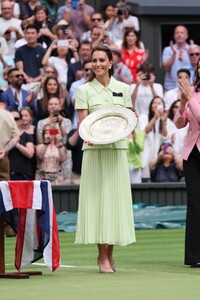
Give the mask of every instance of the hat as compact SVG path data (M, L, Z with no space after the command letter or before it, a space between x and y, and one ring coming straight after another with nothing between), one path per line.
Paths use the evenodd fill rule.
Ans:
M111 52L113 52L117 54L119 58L120 57L121 59L121 51L120 53L119 49L115 48L110 48Z
M122 139L127 136L133 131L137 124L137 118L134 112L128 108L122 107L118 107L114 106L110 107L102 108L88 115L81 123L79 129L79 133L82 139L86 141L90 141L91 143L98 144L108 144ZM117 93L113 92L114 96L118 95L123 93Z
M61 20L56 24L53 26L52 31L55 35L56 33L58 28L63 25L69 25L67 21L62 19L63 20Z

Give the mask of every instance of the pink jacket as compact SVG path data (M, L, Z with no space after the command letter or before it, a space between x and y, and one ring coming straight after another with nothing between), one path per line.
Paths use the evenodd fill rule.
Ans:
M194 92L192 99L186 104L184 112L181 115L178 109L175 115L174 120L177 128L182 128L186 126L189 121L189 126L187 134L185 138L184 145L182 151L182 156L184 160L187 160L192 150L196 143L200 153L200 92L196 93Z

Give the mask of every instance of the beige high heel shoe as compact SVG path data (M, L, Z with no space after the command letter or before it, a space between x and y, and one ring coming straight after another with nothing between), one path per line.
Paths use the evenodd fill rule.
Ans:
M103 264L98 260L100 259L97 259L97 264L99 267L99 272L102 273L114 273L114 270L112 268L110 269L105 268Z

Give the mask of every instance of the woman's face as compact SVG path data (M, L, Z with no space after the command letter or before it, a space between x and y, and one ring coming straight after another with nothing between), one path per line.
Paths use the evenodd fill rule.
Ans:
M58 90L58 85L56 80L54 79L49 79L46 87L47 91L50 95L55 95Z
M109 61L107 54L103 51L95 51L92 55L92 69L96 76L96 78L100 77L104 77L104 76L108 75L110 69L112 65L112 63L113 62Z
M45 75L47 76L51 76L51 75L55 76L56 75L55 71L52 67L48 66L48 68L47 66L44 72Z
M130 45L135 45L137 40L137 37L135 33L134 32L130 32L126 37L127 44Z
M60 103L59 99L55 98L51 98L48 103L48 105L47 109L50 115L53 115L53 112L56 110L60 111Z
M46 21L47 17L46 13L44 12L46 11L41 10L39 11L37 11L35 17L38 22L42 22Z
M65 56L68 52L69 48L65 46L59 46L58 45L57 50L58 55Z
M153 112L158 111L163 111L164 109L164 107L163 102L161 98L155 98L152 104L152 110Z
M25 110L22 110L21 113L21 122L23 125L27 125L31 123L32 122L32 118L29 112Z
M105 13L107 19L108 17L108 19L114 16L115 12L114 7L110 5L106 8Z

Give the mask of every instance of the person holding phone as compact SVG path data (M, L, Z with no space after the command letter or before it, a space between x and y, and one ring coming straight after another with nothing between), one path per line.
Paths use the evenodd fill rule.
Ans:
M36 180L49 180L52 185L64 184L63 173L62 168L62 164L66 159L66 149L63 144L62 137L59 132L57 128L52 128L52 124L47 124L43 127L42 134L42 143L36 146L37 167L36 176Z

